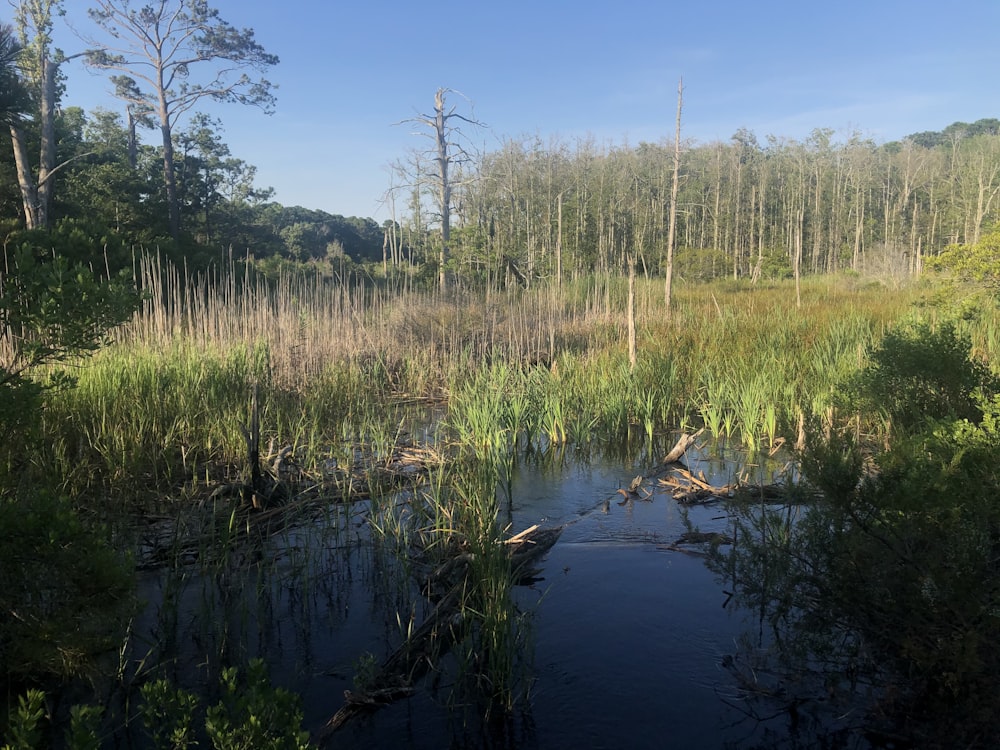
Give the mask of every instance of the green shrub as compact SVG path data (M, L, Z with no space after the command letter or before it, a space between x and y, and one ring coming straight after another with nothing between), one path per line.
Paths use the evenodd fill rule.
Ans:
M995 391L999 382L984 362L971 358L971 341L959 333L952 322L944 322L935 327L925 322L913 322L898 327L887 333L879 346L871 353L868 365L848 381L843 391L842 405L861 414L882 413L889 417L894 429L910 432L920 429L930 422L948 419L966 419L977 422L983 417L978 395Z
M968 746L1000 729L994 698L1000 689L1000 527L1000 401L995 380L984 366L969 359L969 344L950 327L914 324L887 334L864 371L850 379L845 400L857 407L884 409L900 429L889 450L870 456L854 438L852 429L813 430L799 463L805 482L822 493L795 521L765 508L740 508L735 551L715 563L738 582L736 591L745 605L758 608L774 629L780 654L799 675L820 667L826 687L840 686L855 701L858 679L883 687L872 694L879 712L918 740L918 746Z
M263 660L251 660L244 683L239 682L236 668L225 669L222 676L223 697L219 704L207 710L206 728L215 750L303 750L310 747L307 733L300 729L303 718L296 694L270 685Z
M943 252L936 256L927 257L924 265L930 270L950 275L962 280L985 281L994 284L1000 283L1000 226L981 237L978 242L970 244L954 244L947 246Z
M93 657L122 642L123 632L135 608L131 567L108 544L100 530L86 526L67 501L37 491L28 498L0 500L0 673L24 676L53 675L65 677L87 671Z

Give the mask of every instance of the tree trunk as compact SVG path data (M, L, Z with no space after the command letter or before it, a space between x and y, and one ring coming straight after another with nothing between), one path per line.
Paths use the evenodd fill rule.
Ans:
M678 93L673 160L673 173L671 191L671 205L669 219L665 276L665 317L668 322L671 316L673 263L674 247L676 231L677 199L679 188L680 149L680 136L683 86L680 78L678 86Z
M47 56L43 56L41 62L41 89L40 118L41 134L40 157L37 185L37 227L42 228L48 227L53 185L52 172L55 167L56 145L54 122L55 110L55 74L57 66L52 64Z
M448 144L446 126L444 90L440 89L436 92L435 101L435 131L437 147L438 174L439 178L438 195L441 226L441 244L439 260L439 288L443 293L446 288L446 271L445 267L448 255L450 236L450 223L451 185L448 172L449 164Z
M174 240L179 240L181 223L179 202L177 189L171 129L169 123L164 116L161 122L161 128L163 147L164 181L168 206L169 229L171 236Z
M628 257L628 304L627 319L628 351L630 366L630 370L634 370L637 362L636 341L636 328L635 273L635 257Z
M128 162L132 171L136 170L138 160L137 121L131 106L126 107L128 126L128 137L127 152Z
M557 196L557 233L555 241L556 269L556 285L561 288L562 270L562 245L563 223L563 197L564 193L560 192Z
M10 125L10 131L17 174L24 211L26 228L30 230L39 227L38 194L37 187L32 174L23 131L15 125Z

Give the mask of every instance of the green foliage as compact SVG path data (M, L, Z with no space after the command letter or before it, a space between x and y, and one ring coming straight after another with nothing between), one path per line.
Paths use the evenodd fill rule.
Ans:
M219 679L223 693L221 702L205 711L204 727L214 750L302 750L311 747L307 733L301 729L303 716L295 694L271 685L263 659L251 660L242 681L236 668L226 668ZM197 721L200 713L198 699L194 694L174 686L165 678L145 684L141 690L144 703L140 710L144 724L152 739L155 750L181 750L198 745Z
M34 750L40 743L42 734L40 726L45 715L45 695L43 691L36 689L31 689L19 697L17 709L10 718L10 723L7 740L1 750Z
M119 553L113 550L99 531L87 527L66 501L45 494L37 488L28 498L0 500L0 674L72 676L88 669L93 657L120 643L134 609L132 572Z
M710 248L695 248L684 246L677 248L673 259L674 263L674 271L677 276L688 281L707 281L724 276L731 271L731 262L723 251Z
M198 699L194 694L174 686L167 679L157 679L142 686L141 691L143 702L140 711L144 725L152 739L155 750L183 750L196 743L195 715L198 705Z
M128 319L137 307L139 295L123 275L110 282L101 279L83 265L72 263L63 256L48 257L51 253L35 238L25 240L14 256L9 271L2 277L3 293L0 302L0 319L11 331L8 343L12 350L5 365L8 376L16 376L39 365L60 362L95 351L105 341L108 331Z
M131 316L138 304L138 293L122 276L113 281L101 280L90 270L61 256L47 257L33 241L26 239L15 253L6 274L0 275L0 329L3 333L0 361L0 452L0 472L12 472L23 463L27 438L37 422L36 417L45 389L69 385L74 380L64 372L49 372L47 380L39 379L34 373L44 366L58 364L92 353L107 340L108 332Z
M780 249L769 248L762 255L759 260L761 278L770 280L785 279L791 279L793 276L793 265L788 253Z
M981 237L978 242L971 244L956 244L948 245L943 252L936 256L930 256L924 261L927 269L950 275L959 279L1000 284L1000 226Z
M36 447L32 439L46 392L71 385L74 379L60 371L49 371L44 379L38 370L94 352L105 339L109 330L131 316L139 297L125 280L101 281L88 270L61 257L48 258L29 242L23 243L0 281L0 330L4 331L3 357L0 361L0 572L0 674L71 676L86 670L93 656L115 644L132 611L132 579L123 559L108 546L102 531L84 525L69 503L45 487L46 478L30 474L30 463Z
M823 494L797 521L776 519L771 509L741 508L735 550L719 567L736 578L742 602L760 609L774 629L779 651L795 673L820 669L825 686L840 685L854 700L856 680L870 680L888 689L876 693L880 712L909 725L907 730L930 747L945 740L950 746L965 746L976 737L992 735L1000 728L993 706L1000 683L1000 619L995 602L1000 601L1000 484L1000 399L995 382L969 360L968 343L947 326L911 325L887 334L868 367L849 383L852 404L883 404L904 429L886 452L868 456L848 430L834 429L826 435L814 424L799 466L806 482Z
M206 730L215 750L303 750L309 747L308 734L300 729L303 717L297 697L284 689L271 687L263 660L256 659L250 662L244 683L239 682L236 668L224 669L221 679L224 694L220 703L208 709L206 717Z
M70 726L66 745L72 750L100 750L100 742L98 732L102 715L102 711L99 706L78 704L71 707L70 715Z
M842 401L848 408L863 413L884 413L896 430L911 431L922 428L929 421L948 419L966 419L978 421L982 415L978 396L998 388L998 380L983 361L970 357L971 343L967 337L960 334L952 322L943 322L935 327L920 321L901 325L887 333L879 346L871 353L869 364L846 384Z
M296 695L270 684L263 661L256 658L249 664L245 680L240 680L237 668L225 669L220 679L223 697L219 704L208 709L204 716L204 728L214 750L305 750L311 746L307 732L301 730L302 714ZM184 750L199 746L198 720L203 717L195 694L174 686L167 679L157 679L141 687L142 703L138 712L156 750ZM10 718L6 741L0 750L39 750L44 747L45 694L41 690L31 689L19 698L18 708ZM99 750L98 730L102 713L99 706L77 704L71 707L65 746L73 750Z

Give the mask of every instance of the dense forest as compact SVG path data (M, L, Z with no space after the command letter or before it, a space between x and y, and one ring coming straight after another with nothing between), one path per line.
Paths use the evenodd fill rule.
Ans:
M971 124L955 123L936 133L918 133L896 142L878 144L855 133L840 141L830 129L817 129L804 142L770 136L763 146L751 132L740 131L728 142L687 145L682 154L678 220L678 269L687 279L787 274L797 246L802 247L803 272L854 271L916 273L923 255L935 254L951 243L976 243L1000 212L1000 120L984 119ZM475 277L500 272L513 261L530 276L554 276L558 262L568 274L622 268L626 253L636 252L645 272L658 274L665 246L672 154L668 144L608 145L509 139L501 150L484 155L454 194L452 256L458 276ZM379 225L371 218L343 217L322 210L282 206L254 184L254 167L229 153L219 123L199 117L177 136L175 158L182 202L183 252L193 257L215 257L219 249L302 262L390 263L411 268L435 261L439 218L422 200L423 185L411 188L405 217ZM55 178L51 227L98 238L102 244L120 247L171 246L162 186L162 148L140 144L134 166L129 159L129 134L120 117L108 111L65 108L56 117L59 162L75 159ZM13 157L8 149L0 155L0 201L9 232L24 225Z

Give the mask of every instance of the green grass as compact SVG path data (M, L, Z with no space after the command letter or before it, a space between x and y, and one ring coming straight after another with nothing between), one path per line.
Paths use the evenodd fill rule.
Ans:
M146 263L142 285L152 294L135 320L119 332L118 342L75 371L79 385L50 399L45 416L42 462L72 491L133 493L139 488L156 490L242 464L246 450L241 429L249 419L249 397L255 382L261 386L262 444L293 445L299 461L315 467L351 437L392 431L400 418L399 404L442 403L446 408L449 439L486 453L511 451L524 443L553 445L645 439L682 427L707 426L714 435L765 449L805 417L828 413L833 385L862 363L873 342L915 302L924 301L926 314L935 314L925 289L894 291L840 278L807 279L799 310L791 284L679 286L673 323L664 322L660 285L654 280L637 282L639 361L631 369L625 349L625 312L620 280L582 279L559 290L544 288L440 299L435 293L396 295L299 275L269 284L236 274L184 279L174 270ZM986 356L996 358L998 313L995 306L969 318L973 339Z

